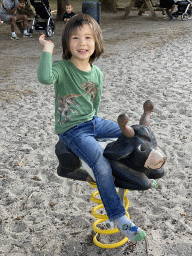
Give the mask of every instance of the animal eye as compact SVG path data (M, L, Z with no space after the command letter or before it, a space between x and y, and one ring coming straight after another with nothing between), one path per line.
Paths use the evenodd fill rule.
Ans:
M145 151L147 149L143 146L145 145L139 145L138 149L141 151Z

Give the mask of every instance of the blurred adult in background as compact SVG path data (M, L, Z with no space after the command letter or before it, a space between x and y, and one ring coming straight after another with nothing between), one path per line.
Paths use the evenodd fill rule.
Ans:
M18 15L17 10L20 10L25 7L25 4L23 3L19 3L19 1L17 0L3 0L2 3L0 11L0 19L5 22L10 22L11 26L11 33L12 31L11 39L16 40L18 40L19 39L15 33L16 21L21 20L23 21L23 29L24 27L23 37L31 37L31 33L30 35L27 31L27 28L28 24L27 15L23 14L19 14Z

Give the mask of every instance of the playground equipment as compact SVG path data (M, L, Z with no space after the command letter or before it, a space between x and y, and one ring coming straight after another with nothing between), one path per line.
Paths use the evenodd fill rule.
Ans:
M128 241L128 238L126 237L120 241L112 244L108 244L99 242L97 238L98 234L103 234L108 235L112 234L117 233L119 232L118 228L115 228L113 222L109 221L107 215L98 214L97 211L103 208L104 208L101 199L98 199L95 197L99 195L99 191L97 189L96 191L92 193L90 197L92 201L98 204L92 210L92 215L98 220L95 220L92 227L96 234L93 238L93 243L99 247L107 249L116 248L123 245L124 244ZM125 204L125 210L128 218L130 218L129 213L127 212L129 205L129 201L126 195L127 195L128 190L120 189L119 191L119 195L123 203L124 200ZM106 226L106 230L105 228L104 230L97 227L98 223L99 224L103 222L105 222ZM96 183L89 183L91 187L97 188Z
M129 117L125 114L120 115L117 120L122 133L122 135L115 141L108 143L105 141L99 142L104 151L103 153L110 163L112 168L112 173L114 177L114 184L116 188L119 188L119 196L123 205L124 205L126 212L129 206L129 201L126 195L128 190L146 190L152 187L153 179L161 178L164 174L162 167L167 159L157 146L157 142L155 136L149 127L150 121L150 115L154 107L153 103L149 99L143 104L144 112L141 117L139 125L128 126ZM56 146L55 152L59 161L59 165L57 169L58 175L64 177L82 181L95 180L94 174L92 170L86 163L80 160L60 139ZM119 230L113 227L114 223L109 221L106 215L99 214L96 212L104 207L101 200L96 198L100 193L97 191L91 195L91 200L99 205L95 206L92 211L92 215L97 218L93 225L93 229L97 234L94 236L93 241L96 245L102 248L117 248L129 240L126 238L114 244L107 244L99 242L97 238L99 233L108 235L117 233ZM98 228L98 224L103 222L112 229L103 230ZM91 186L96 188L96 183L90 183ZM129 213L127 212L126 213L129 219Z

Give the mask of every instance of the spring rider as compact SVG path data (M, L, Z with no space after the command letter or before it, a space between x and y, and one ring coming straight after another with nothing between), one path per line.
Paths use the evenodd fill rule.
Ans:
M148 100L143 104L144 112L138 125L127 126L129 119L127 114L120 114L117 121L122 132L122 135L117 140L109 142L108 140L99 142L104 149L103 154L108 159L111 164L115 187L119 189L118 193L127 213L128 219L129 217L127 210L129 206L129 201L126 195L129 190L146 190L152 187L157 187L156 179L163 177L164 171L162 167L167 159L157 146L157 142L154 134L149 127L150 121L150 115L155 105L149 100ZM59 161L59 165L57 169L57 175L75 180L88 181L91 186L96 188L95 178L92 169L65 146L63 142L59 140L54 149ZM129 238L125 238L119 242L112 244L104 244L98 241L97 238L98 233L103 234L111 234L119 232L118 228L114 228L114 224L108 220L107 215L98 214L96 211L104 207L101 200L95 197L100 193L96 190L91 196L91 200L99 205L95 206L92 211L92 215L98 219L93 224L93 229L97 232L92 241L98 246L102 248L115 248L120 246L127 242ZM102 230L97 227L100 222L105 222L106 226L111 229Z

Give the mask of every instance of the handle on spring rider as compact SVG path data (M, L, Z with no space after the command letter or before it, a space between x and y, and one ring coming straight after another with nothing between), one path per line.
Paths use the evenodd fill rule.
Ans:
M129 120L129 116L125 113L119 115L117 121L122 132L125 137L130 138L134 137L135 133L132 127L128 126L127 124ZM142 125L149 126L150 122L150 115L154 107L154 105L152 101L151 100L147 100L143 105L144 112L140 119L140 123L138 124Z

